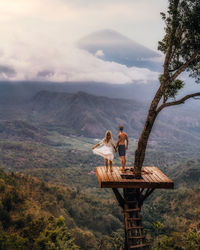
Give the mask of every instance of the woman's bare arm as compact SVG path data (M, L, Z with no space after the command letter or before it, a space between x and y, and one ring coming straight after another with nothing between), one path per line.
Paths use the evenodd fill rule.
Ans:
M91 148L94 149L99 146L101 145L99 143L97 144L96 145Z

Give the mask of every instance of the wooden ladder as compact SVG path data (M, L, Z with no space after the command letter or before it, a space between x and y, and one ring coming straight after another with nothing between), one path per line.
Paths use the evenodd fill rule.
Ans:
M135 249L141 250L142 249L150 249L150 245L147 243L146 242L144 230L142 223L142 217L140 213L140 209L138 205L138 203L135 199L135 201L125 201L124 210L123 209L124 217L125 231L126 235L125 235L127 243L127 248L128 250Z

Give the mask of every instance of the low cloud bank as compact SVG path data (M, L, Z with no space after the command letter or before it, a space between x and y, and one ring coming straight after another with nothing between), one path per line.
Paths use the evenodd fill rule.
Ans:
M0 80L13 80L11 81L24 80L49 81L67 82L68 81L72 82L81 81L85 82L89 81L100 82L104 82L113 84L134 83L134 81L146 83L150 80L158 80L158 73L145 68L130 67L114 62L107 62L98 57L92 55L86 51L70 46L71 47L51 49L50 48L40 47L32 49L22 44L18 44L19 47L7 52L2 50L3 52L0 57Z

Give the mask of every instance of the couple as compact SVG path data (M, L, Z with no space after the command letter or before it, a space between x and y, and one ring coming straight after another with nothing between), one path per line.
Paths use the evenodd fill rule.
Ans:
M119 131L118 140L116 145L116 147L112 138L112 135L110 131L106 131L105 136L106 137L92 148L94 154L100 155L105 158L106 173L108 170L108 162L110 167L110 172L112 172L112 162L114 158L113 148L117 153L117 148L121 160L122 168L121 170L124 172L125 171L126 159L126 151L128 148L128 138L127 134L123 132L123 126L120 126L119 129L120 133ZM99 148L96 148L100 146L103 146Z

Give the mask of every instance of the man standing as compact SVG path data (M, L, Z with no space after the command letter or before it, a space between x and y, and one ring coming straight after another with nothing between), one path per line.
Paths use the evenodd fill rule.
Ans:
M122 167L122 171L125 171L126 161L126 150L128 150L128 136L127 134L123 132L123 126L120 126L119 129L120 133L119 131L118 139L117 143L116 148L118 148L119 155L121 160Z

